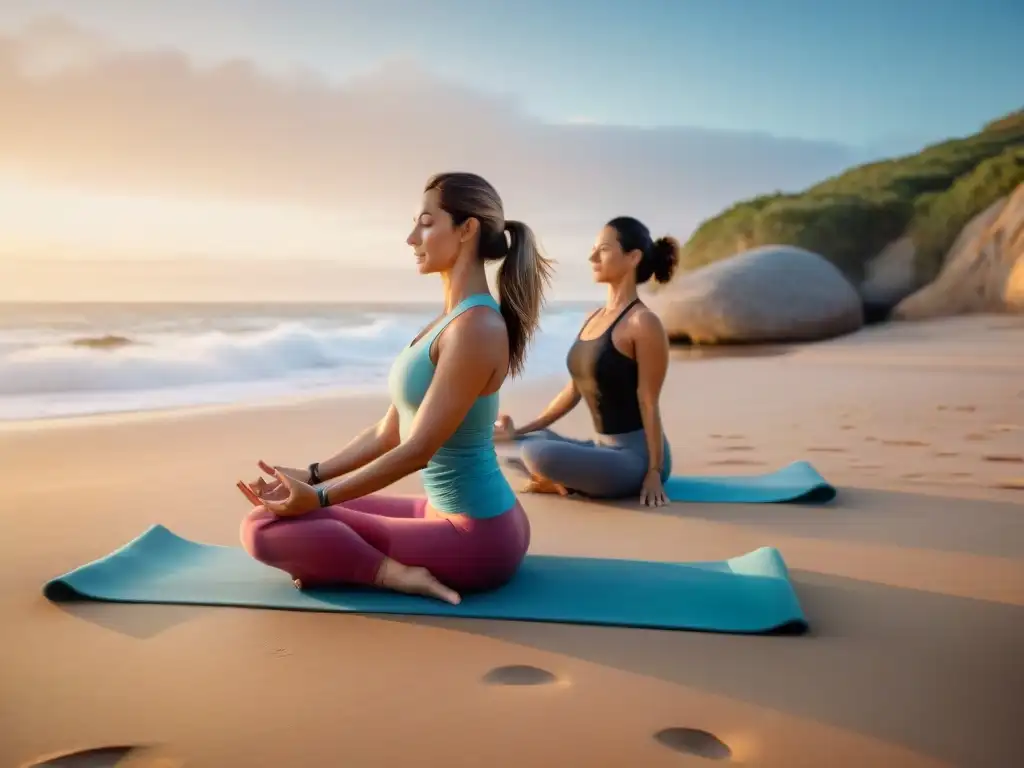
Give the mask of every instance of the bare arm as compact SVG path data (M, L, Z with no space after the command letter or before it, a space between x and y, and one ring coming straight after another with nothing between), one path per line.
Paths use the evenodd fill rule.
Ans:
M514 436L519 437L538 430L546 428L560 419L573 410L581 399L581 395L571 379L554 399L550 402L541 415L524 426L515 428Z
M637 313L635 322L634 347L639 373L638 396L649 456L648 473L660 474L663 467L663 431L660 414L659 399L667 371L669 350L667 336L659 319L651 312Z
M376 424L365 430L354 438L337 454L319 464L318 473L323 482L351 472L367 464L397 446L400 442L399 429L399 418L395 406L391 405L383 418Z
M497 372L507 368L507 332L499 317L495 315L493 320L483 321L479 318L460 317L447 328L439 341L439 356L433 379L412 423L408 437L359 469L325 486L329 504L338 504L350 499L373 493L426 466L431 457L451 436Z
M547 428L572 411L580 403L581 395L571 378L564 388L553 399L539 416L525 425L514 429L511 438L521 437L535 431ZM581 327L581 333L600 310L599 308L589 315Z

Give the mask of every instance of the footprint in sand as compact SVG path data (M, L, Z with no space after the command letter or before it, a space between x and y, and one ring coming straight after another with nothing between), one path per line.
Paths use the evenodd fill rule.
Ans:
M987 454L982 457L983 461L1003 463L1024 463L1024 456L1016 454Z
M960 455L956 452L950 451L939 451L934 454L935 457L940 458L951 458Z
M745 445L728 445L723 447L719 450L730 452L741 452L750 451L754 450L753 447Z
M1022 426L1015 424L996 424L991 427L992 431L997 432L1011 432L1020 430Z
M847 452L847 449L842 447L818 446L814 446L804 449L808 452L825 453L843 453Z
M840 429L843 431L848 431L856 429L855 425L848 424L840 425Z
M757 466L764 465L765 462L752 459L735 458L733 459L726 459L714 460L707 462L709 465L720 466Z
M969 433L965 435L964 439L968 441L976 442L981 441L986 441L990 439L990 436L984 433Z
M557 682L557 677L547 670L529 665L509 665L495 668L489 671L482 679L486 684L511 686L538 685L551 684Z
M1007 490L1019 490L1024 491L1024 477L1019 478L1012 478L1000 480L994 483L994 487Z
M732 755L731 749L723 742L711 733L698 729L678 727L664 729L654 734L654 739L664 746L677 752L696 756L711 760L729 760Z
M874 463L869 463L853 461L848 465L853 469L880 469L884 466L882 464Z
M182 762L172 758L155 756L148 747L134 746L109 746L59 753L25 764L22 768L181 768Z

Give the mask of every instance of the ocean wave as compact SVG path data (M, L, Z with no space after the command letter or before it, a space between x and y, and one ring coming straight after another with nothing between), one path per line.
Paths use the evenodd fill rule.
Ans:
M60 343L53 341L33 346L8 347L0 358L0 395L42 394L163 389L195 385L282 379L308 372L343 367L371 367L394 355L408 340L409 330L393 320L379 319L360 326L326 329L295 321L280 323L264 330L245 332L209 331L195 334L167 333L133 337L114 334L83 337ZM122 343L103 342L107 339L124 339ZM79 343L86 338L94 343Z
M319 321L269 321L261 330L227 330L93 333L82 335L51 334L27 344L27 337L0 339L0 396L76 395L85 393L151 391L208 385L301 380L336 372L339 383L381 382L395 356L431 319L426 316L366 316L360 323L338 326ZM580 323L577 314L553 313L543 318L542 329L528 355L527 372L547 373L561 365L566 351Z
M414 312L376 311L294 317L225 314L212 319L185 314L163 319L144 317L128 319L90 318L84 322L55 324L28 323L0 328L0 421L243 402L316 391L361 393L382 392L393 359L436 315L426 310ZM525 379L564 372L566 353L586 312L557 309L545 312L539 332L527 355Z

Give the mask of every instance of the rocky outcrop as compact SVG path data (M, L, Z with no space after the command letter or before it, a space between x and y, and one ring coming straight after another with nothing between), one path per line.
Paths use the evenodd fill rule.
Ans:
M1024 184L1020 184L1010 196L1001 199L976 217L965 227L945 258L942 270L934 281L900 302L892 312L894 318L907 320L972 313L989 312L1024 311Z
M922 287L922 282L918 275L915 259L916 249L912 236L906 235L890 243L880 252L865 264L865 275L858 289L867 310L876 314L881 318L885 316L903 299Z
M673 340L688 340L694 343L750 343L807 341L829 338L858 330L864 322L861 298L842 272L821 256L794 246L776 245L756 248L682 275L651 298L649 302Z

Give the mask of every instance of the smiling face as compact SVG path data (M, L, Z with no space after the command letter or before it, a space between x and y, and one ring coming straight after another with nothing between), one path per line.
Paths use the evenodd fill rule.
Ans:
M619 241L618 233L614 227L605 226L599 233L591 252L590 259L595 282L602 283L615 283L634 273L642 254L637 250L629 252L624 252Z
M440 192L436 189L431 189L424 193L421 205L415 218L412 230L407 238L407 244L413 248L418 270L422 274L438 273L450 270L460 254L464 245L470 237L475 223L475 219L467 219L462 225L456 226L450 214L440 207Z

